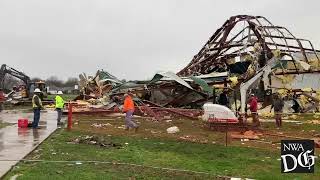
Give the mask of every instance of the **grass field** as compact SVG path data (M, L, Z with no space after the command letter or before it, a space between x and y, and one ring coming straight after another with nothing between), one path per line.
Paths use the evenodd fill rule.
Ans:
M219 176L238 177L260 179L320 179L320 162L317 161L315 174L280 174L280 162L279 137L264 137L263 141L270 141L274 144L260 144L254 141L244 143L234 140L230 142L228 147L224 146L225 133L214 132L203 129L200 122L179 119L168 122L154 122L147 119L137 118L141 126L138 133L124 131L121 127L124 119L116 117L81 116L74 116L76 123L72 131L59 130L41 145L26 158L32 160L45 160L40 162L20 162L4 179L9 179L12 175L23 174L17 178L19 179L131 179L214 179ZM106 148L94 145L69 143L77 137L93 134L103 137L110 142L121 145L121 147L112 147ZM305 136L311 137L314 131L319 132L320 127L307 124L298 127L294 124L285 123L281 133L291 135L307 128ZM174 125L180 126L181 133L170 135L165 132L166 128ZM105 128L95 128L90 125L95 122L110 124ZM271 132L276 130L273 123L262 123ZM180 139L187 136L192 139Z

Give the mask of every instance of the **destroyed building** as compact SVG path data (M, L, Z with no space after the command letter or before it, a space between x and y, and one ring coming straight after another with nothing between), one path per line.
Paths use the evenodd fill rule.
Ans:
M223 91L227 91L232 99L230 107L235 111L240 110L244 114L248 93L255 92L259 95L259 99L264 102L264 106L268 105L268 101L273 93L280 92L285 96L292 97L292 93L305 100L305 104L309 102L318 103L317 96L320 95L317 90L320 90L320 83L314 82L306 84L309 79L319 76L319 50L315 49L310 41L294 36L289 30L284 27L273 25L269 20L261 16L239 15L230 17L210 38L201 49L198 54L196 54L188 65L176 74L172 72L159 72L149 81L122 82L112 75L104 71L98 71L95 77L88 77L84 74L80 76L84 99L96 98L106 102L112 102L116 98L124 93L129 89L133 90L142 104L146 104L150 107L194 109L200 108L208 101L215 102L217 95ZM310 87L306 95L305 87Z
M269 91L275 92L280 89L293 90L300 90L309 85L300 82L310 80L310 78L318 76L319 70L319 51L314 49L312 43L308 40L296 37L287 29L284 27L273 25L267 18L260 16L239 15L231 17L215 32L187 66L177 73L180 76L190 76L215 73L227 73L227 78L222 78L229 83L224 83L224 87L231 86L234 91L241 91L241 84L243 88L242 97L242 111L244 110L244 106L248 90L257 89L263 93L262 96L268 95ZM316 83L313 83L308 86L315 90L319 90L320 86Z

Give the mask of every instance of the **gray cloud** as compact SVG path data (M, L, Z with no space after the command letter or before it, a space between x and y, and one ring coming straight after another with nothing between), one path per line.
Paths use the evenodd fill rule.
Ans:
M158 70L170 70L176 72L185 66L214 32L228 18L233 15L242 14L262 15L271 20L274 24L288 27L297 36L310 39L316 47L320 48L320 35L317 31L319 27L317 12L320 3L316 1L307 2L290 0L277 1L273 0L264 1L244 0L231 1L227 0L222 1L202 0L156 0L117 0L111 1L101 0L0 0L0 64L5 63L25 72L31 76L46 78L52 75L56 75L60 78L74 77L83 71L91 75L98 69L105 69L120 78L133 79L144 79L149 78Z

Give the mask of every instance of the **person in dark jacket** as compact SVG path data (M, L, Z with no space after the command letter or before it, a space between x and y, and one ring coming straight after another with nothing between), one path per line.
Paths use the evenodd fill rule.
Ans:
M278 127L280 128L282 125L282 114L284 105L284 101L280 95L281 94L276 93L274 96L272 105L270 110L270 112L273 107L274 109L274 111L277 128Z
M294 95L293 98L293 103L294 103L292 107L291 107L294 111L294 113L300 113L301 112L301 108L297 100L298 96L296 95Z
M222 92L219 97L218 102L219 104L227 107L229 106L229 100L227 95L227 91L226 90Z

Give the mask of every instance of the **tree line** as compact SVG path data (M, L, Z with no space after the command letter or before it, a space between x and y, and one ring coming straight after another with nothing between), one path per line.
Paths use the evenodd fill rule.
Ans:
M73 87L79 83L79 79L75 77L71 77L64 81L55 76L52 76L46 79L42 79L37 77L32 78L31 80L32 82L43 81L43 80L45 81L47 86L52 87L56 87L60 88L65 87ZM18 86L24 84L23 80L22 82L21 80L9 75L6 75L4 79L4 89L11 90L13 87Z
M71 77L69 78L65 81L60 79L56 76L51 76L45 80L47 86L64 87L72 87L76 85L78 85L79 81L79 79L75 77ZM41 80L43 79L35 77L31 79L33 80L31 81L36 82Z

